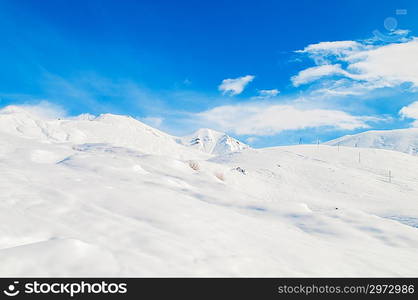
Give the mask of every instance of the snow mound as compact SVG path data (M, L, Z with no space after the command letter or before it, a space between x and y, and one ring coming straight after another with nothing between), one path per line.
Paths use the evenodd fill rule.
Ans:
M26 277L37 276L60 277L83 276L92 276L117 274L119 270L116 260L111 253L94 245L75 239L54 239L5 249L0 249L0 264L2 267L2 276L13 277Z
M188 136L183 137L179 139L180 143L187 146L194 148L206 153L217 155L221 155L244 150L249 149L251 147L235 139L224 133L209 129L204 128L198 130L194 133Z
M410 128L408 129L389 130L381 131L369 131L353 135L348 135L327 142L324 144L334 146L338 145L352 147L371 148L391 150L402 152L414 155L418 155L418 128Z

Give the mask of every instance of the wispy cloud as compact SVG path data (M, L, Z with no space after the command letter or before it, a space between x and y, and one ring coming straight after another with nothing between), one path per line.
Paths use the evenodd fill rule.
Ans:
M154 115L162 112L168 110L163 100L161 100L162 96L144 87L129 79L104 77L94 72L81 72L73 77L67 78L45 71L41 81L44 97L50 101L64 106L73 112L91 112L95 114L110 112L124 114L128 113L136 115Z
M316 127L331 127L335 129L350 130L369 127L368 122L376 122L381 120L379 118L367 116L354 116L340 110L322 109L310 109L294 103L285 105L275 104L255 104L251 103L243 105L230 105L220 106L195 114L194 117L200 122L211 125L220 130L231 132L240 135L255 135L261 136L274 135L285 130L295 130Z
M301 71L296 75L291 78L291 80L294 86L297 87L303 84L306 84L324 77L334 75L347 73L342 69L340 64L330 65L326 64L328 65L322 65L309 68L305 69Z
M243 92L247 84L251 82L255 77L256 76L251 75L247 75L245 76L240 77L233 79L224 79L218 88L225 95L237 95Z
M46 118L57 118L64 117L67 115L67 111L62 106L46 101L42 101L37 104L33 105L24 105L25 109L38 115L42 116Z
M295 52L303 53L318 54L322 55L327 54L339 55L342 53L346 53L361 48L363 45L358 42L349 40L347 41L332 41L322 42L315 44L311 44L307 46L302 50L298 50Z
M350 54L351 53L368 47L369 46L355 41L329 41L327 42L321 42L316 44L312 44L307 46L302 50L297 50L296 53L305 53L309 55L317 64L325 63L329 61L332 56L337 57L342 57Z
M31 114L44 118L49 119L53 119L63 117L65 117L67 114L66 110L62 107L56 104L54 104L44 100L42 100L37 103L29 104L14 105L10 105L2 109L3 111L8 110L14 110L22 108L23 109Z
M270 90L265 89L263 90L259 90L258 92L258 96L256 98L264 99L268 99L274 97L275 97L281 92L277 89L268 89Z

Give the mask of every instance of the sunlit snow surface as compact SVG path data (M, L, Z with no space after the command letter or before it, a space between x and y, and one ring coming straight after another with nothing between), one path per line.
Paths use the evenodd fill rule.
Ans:
M43 120L17 108L9 108L0 112L0 276L418 276L418 157L394 151L310 145L248 150L215 156L178 144L175 138L127 117L108 115L90 119Z

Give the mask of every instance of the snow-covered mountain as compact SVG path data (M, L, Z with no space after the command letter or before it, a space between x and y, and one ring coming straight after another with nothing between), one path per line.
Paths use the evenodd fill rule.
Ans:
M80 143L107 143L119 146L125 146L137 148L146 153L178 155L196 157L203 153L219 155L249 149L249 146L223 133L208 129L201 129L189 137L175 137L147 125L131 117L111 114L103 114L97 117L86 114L71 118L59 119L45 119L18 106L10 106L0 110L0 131L10 134L47 141ZM201 154L195 149L200 150Z
M231 137L225 133L219 132L211 129L203 128L198 130L194 133L188 136L186 136L180 139L179 140L181 144L197 149L206 153L217 155L221 155L244 150L250 149L251 147Z
M398 151L414 155L418 155L418 128L410 128L408 129L369 131L353 135L348 135L327 142L324 144L336 146L337 145L353 147L382 149Z
M78 117L61 119L46 119L30 112L21 107L15 106L10 106L0 110L0 131L6 134L48 142L81 144L86 143L102 143L111 144L115 146L128 147L135 149L144 153L161 154L169 154L176 157L202 158L203 154L183 146L176 142L177 138L147 125L131 117L127 116L108 114L103 114L97 117L90 115L82 115Z
M336 148L325 145L303 145L236 152L215 156L177 143L176 138L127 117L108 115L55 120L42 118L19 108L8 108L0 111L0 277L59 276L133 276L410 276L417 277L418 229L418 157L392 151L361 149L361 163L358 159L359 149L347 147Z

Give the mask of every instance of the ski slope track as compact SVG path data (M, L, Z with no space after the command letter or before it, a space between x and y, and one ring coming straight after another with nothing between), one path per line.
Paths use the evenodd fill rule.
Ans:
M59 119L46 119L31 113L20 107L5 107L0 113L0 276L297 276L418 276L418 157L400 152L375 149L322 145L306 145L253 149L239 142L240 147L224 147L239 144L226 142L225 134L204 130L186 138L171 136L129 117L106 114L96 117L79 117ZM201 139L200 145L189 145L190 137Z

